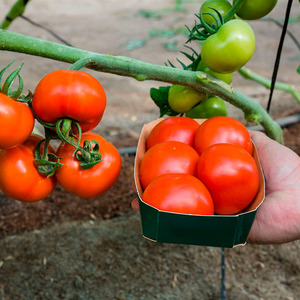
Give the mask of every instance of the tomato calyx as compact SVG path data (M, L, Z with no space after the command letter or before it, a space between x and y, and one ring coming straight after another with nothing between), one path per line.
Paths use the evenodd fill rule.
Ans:
M62 166L63 165L59 162L60 158L58 157L53 153L48 153L49 143L50 145L50 140L49 136L46 136L46 138L39 141L36 146L34 153L34 157L35 157L34 163L39 173L45 176L49 177L54 175L56 170ZM44 143L43 150L42 148L42 144Z
M0 84L0 92L6 95L15 100L19 98L22 93L23 87L23 82L22 78L19 73L21 69L24 64L24 61L20 66L11 73L6 79L2 87ZM12 65L14 61L10 63L0 71L0 83L1 81L5 71ZM12 90L12 86L16 78L18 78L19 82L18 88L16 90Z
M92 141L86 140L83 142L83 146L80 146L80 144L82 133L79 123L73 120L67 118L63 118L56 122L56 130L57 134L62 141L67 143L75 147L74 154L76 158L80 163L81 168L86 169L91 168L95 165L101 161L101 155L99 151L99 143L93 139ZM73 130L73 126L75 127L78 133L77 135L74 135Z
M79 146L81 138L82 132L81 128L78 122L68 118L62 118L56 122L55 127L57 134L62 141L67 143L73 146L77 149ZM73 126L75 127L78 133L78 137L77 137L73 134L73 129L72 131ZM76 143L74 142L76 137L78 142Z
M195 24L193 28L191 29L187 28L189 32L189 36L187 41L186 43L190 42L193 40L198 40L203 41L213 34L215 34L218 30L224 23L224 21L223 17L220 12L216 9L212 7L209 8L214 11L215 11L216 15L212 13L208 12L196 14L195 15L200 22L198 24L196 19ZM212 17L215 21L216 22L211 25L209 24L203 19L203 15L208 15Z
M80 165L82 169L87 169L91 168L102 160L102 156L99 151L99 143L95 140L86 140L83 142L83 146L79 146L75 151L75 156L78 161L80 161Z

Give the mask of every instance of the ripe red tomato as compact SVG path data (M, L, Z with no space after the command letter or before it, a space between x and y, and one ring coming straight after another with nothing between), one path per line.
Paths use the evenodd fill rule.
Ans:
M30 135L34 127L34 118L33 114L30 109L26 104L16 101L9 97L4 94L0 93L0 149L8 149L16 146L23 143Z
M32 103L34 111L38 118L48 123L54 123L62 118L69 118L78 122L80 125L83 132L91 130L96 127L102 118L106 105L106 97L105 92L101 84L93 77L87 73L81 71L67 70L57 70L46 75L38 84L34 92Z
M213 117L203 122L197 131L195 138L195 148L200 155L207 148L212 145L220 143L227 143L241 146L245 149L252 155L253 148L250 136L246 127L240 122L232 118L223 116L219 116L217 117Z
M182 142L188 144L193 147L194 145L194 141L195 135L199 125L196 121L190 118L184 117L170 117L163 120L156 125L151 131L147 139L146 144L147 149L149 149L153 146L159 143L167 141L177 141Z
M162 211L185 214L204 215L214 215L214 205L211 196L209 192L202 182L195 177L187 174L165 174L157 178L150 183L142 195L142 200L146 203Z
M167 142L160 143L152 147L146 152L141 161L140 168L140 178L141 184L144 190L155 178L161 175L171 173L183 173L192 175L196 175L197 163L199 156L195 150L190 146L184 143L175 141L165 141Z
M59 157L63 158L59 161L64 165L57 170L56 171L56 177L60 185L66 190L83 198L90 198L98 196L102 194L112 187L118 178L121 170L121 158L117 149L110 143L98 134L91 132L82 133L81 143L81 147L86 139L90 141L94 140L99 143L99 151L102 156L101 161L89 169L82 169L79 162L74 155L75 146L63 143L58 147L56 155Z
M256 164L253 158L246 150L239 146L228 144L216 144L206 149L200 157L198 164L197 177L202 181L209 191L213 200L216 214L235 214L246 208L254 199L257 193L259 185L259 175Z
M25 142L11 149L0 151L0 189L9 197L25 202L33 202L41 200L49 195L56 185L56 181L54 177L49 177L41 175L37 170L34 164L34 151L37 144L42 138L42 137L35 135L31 135ZM50 148L51 152L54 153L54 149Z

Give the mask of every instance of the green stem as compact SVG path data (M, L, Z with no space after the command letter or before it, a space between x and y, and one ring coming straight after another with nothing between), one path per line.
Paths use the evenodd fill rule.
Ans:
M15 19L24 13L26 4L30 1L28 0L27 1L21 0L17 0L8 13L5 18L0 25L0 28L3 29L7 29L13 21Z
M232 18L240 8L247 0L237 0L232 6L232 7L228 13L223 17L224 23L225 23L232 19Z
M245 67L244 67L239 70L239 72L244 78L252 80L262 85L268 89L270 89L271 85L271 80L260 75ZM276 82L274 87L275 89L284 91L289 93L293 95L293 96L297 101L300 105L300 94L293 85L280 82Z
M94 70L122 76L131 77L140 81L151 80L187 86L208 94L214 94L222 98L242 110L246 116L254 115L270 137L282 143L283 142L282 131L280 127L259 104L226 84L220 81L208 78L206 73L190 71L153 64L126 57L101 54L66 46L52 42L38 39L4 30L0 30L0 50L3 50L28 54L48 58L73 64L78 61L84 59L88 59L87 67Z
M82 59L81 59L77 61L68 68L68 70L79 70L85 67L89 64L93 62L92 61L91 58L84 58Z
M46 135L45 141L43 153L41 158L45 160L47 159L48 149L50 144L50 140Z

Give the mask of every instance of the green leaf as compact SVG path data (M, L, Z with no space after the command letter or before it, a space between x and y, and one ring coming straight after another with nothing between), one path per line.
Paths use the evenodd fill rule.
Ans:
M300 74L300 66L298 66L297 71L298 74Z
M174 116L178 115L178 113L172 110L169 105L168 100L168 95L170 87L171 86L168 86L164 87L159 87L158 89L154 88L151 88L150 91L150 95L155 104L157 105L160 111L160 117L161 117L165 115Z
M135 49L143 47L147 42L147 40L145 39L142 39L138 40L130 41L124 44L120 45L121 48L126 48L126 50L131 51Z
M177 41L170 41L172 42L163 43L163 45L166 50L173 51L178 51L178 48Z

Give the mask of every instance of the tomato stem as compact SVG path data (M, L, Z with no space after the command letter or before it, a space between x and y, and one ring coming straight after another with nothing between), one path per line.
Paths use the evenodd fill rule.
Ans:
M85 58L81 59L77 61L68 68L68 70L79 70L87 66L87 65L93 61L92 58Z
M282 143L283 141L282 129L270 116L260 104L226 84L212 79L203 81L199 80L201 72L197 72L168 67L168 66L157 65L126 57L108 55L96 53L67 46L52 42L39 39L0 29L0 50L14 51L52 59L69 63L74 63L82 59L90 60L86 67L98 71L124 76L146 80L153 80L186 86L205 93L218 96L240 109L246 114L250 114L254 112L260 115L261 119L260 123L265 130L268 136ZM240 3L245 0L240 0L235 3Z
M80 142L82 133L81 128L79 124L73 120L66 118L62 118L56 122L56 130L57 134L62 141L67 143L73 146L77 149L78 149ZM77 143L73 142L75 141L75 136L72 131L73 124L75 126L78 132L78 141Z
M34 154L34 163L39 173L48 177L52 176L54 175L56 170L62 166L63 165L59 162L59 158L53 153L48 153L49 146L50 142L50 138L46 136L46 139L43 139L38 142L35 149ZM41 156L41 147L42 143L46 143L44 145L43 153ZM55 161L50 161L50 159L55 159Z
M223 18L224 23L225 23L232 19L232 18L236 13L243 5L247 0L237 0L232 6L232 7L229 11L229 12L224 15Z
M89 140L85 140L83 144L83 147L79 146L75 151L75 155L77 159L81 162L80 165L83 169L87 169L92 167L101 161L102 156L101 155L99 151L99 144L98 142L94 140L90 141Z

